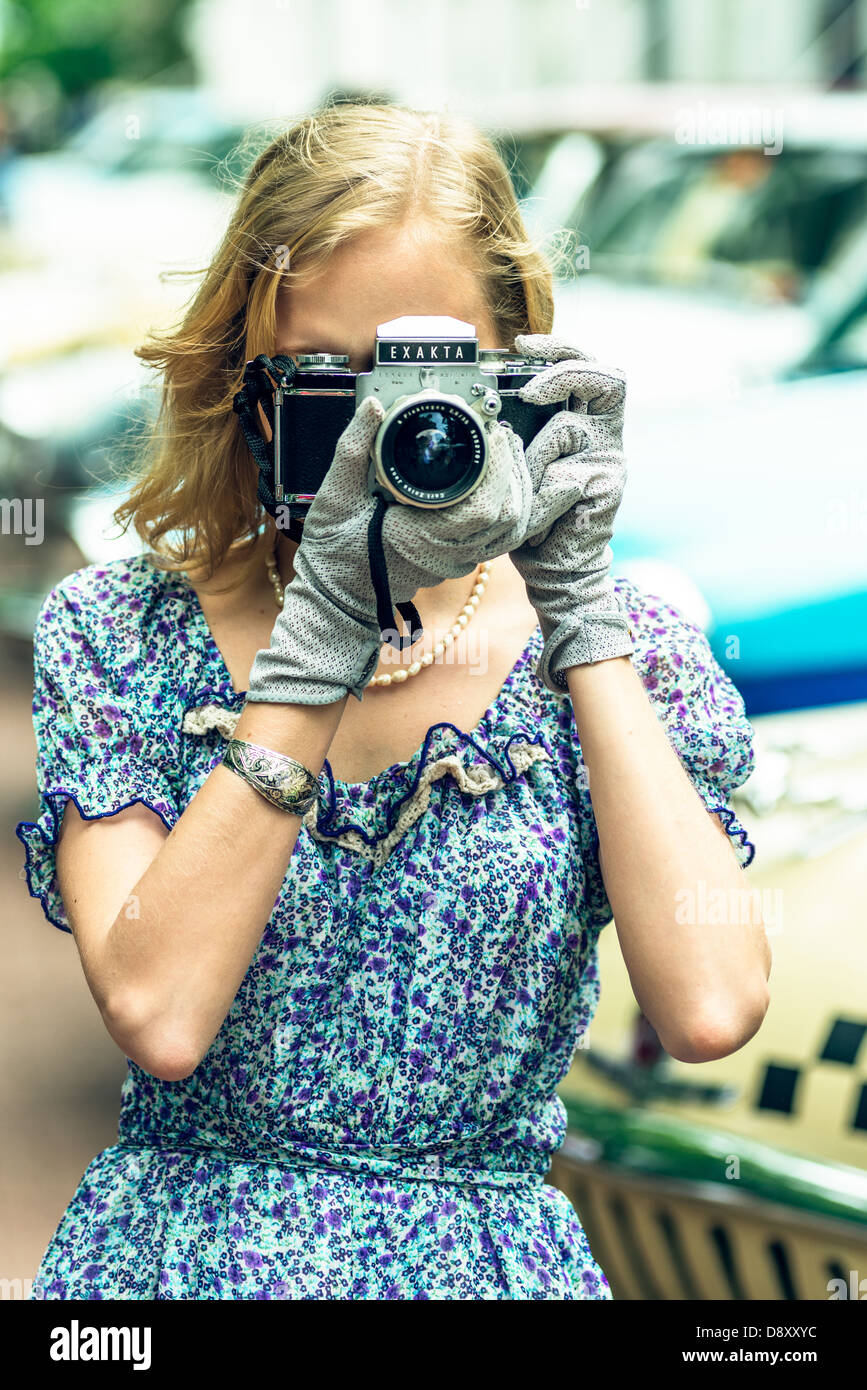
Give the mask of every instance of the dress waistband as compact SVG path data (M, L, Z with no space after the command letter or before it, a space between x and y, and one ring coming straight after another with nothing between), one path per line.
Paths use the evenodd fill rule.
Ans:
M124 1133L114 1147L126 1151L152 1150L165 1156L186 1153L229 1163L258 1163L288 1169L329 1171L400 1181L407 1180L516 1187L540 1187L550 1164L550 1155L524 1145L506 1144L501 1151L474 1151L474 1146L463 1143L422 1152L405 1148L405 1156L400 1156L397 1145L390 1150L372 1148L362 1152L282 1141L276 1142L268 1136L252 1145L230 1140L207 1140L200 1136L167 1132L138 1134Z

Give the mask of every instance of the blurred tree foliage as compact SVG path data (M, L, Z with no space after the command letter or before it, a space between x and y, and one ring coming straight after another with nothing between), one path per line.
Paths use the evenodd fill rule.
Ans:
M189 80L193 69L185 40L183 20L191 0L140 0L136 3L118 3L114 0L0 0L0 78L7 79L41 70L51 74L65 98L81 97L94 87L113 79L144 81L171 69L172 80Z

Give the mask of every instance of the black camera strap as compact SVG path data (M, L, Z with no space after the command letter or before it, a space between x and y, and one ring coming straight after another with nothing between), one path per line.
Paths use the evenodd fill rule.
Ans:
M291 386L297 369L291 358L280 353L271 358L260 353L252 362L246 362L242 387L233 398L233 409L238 416L241 429L259 472L257 495L265 510L276 519L279 505L274 496L274 393L278 386ZM393 618L395 606L391 600L382 536L382 527L388 501L382 494L376 494L374 511L368 527L368 550L371 578L377 603L377 619L383 639L401 651L423 637L423 627L417 610L411 601L399 602L396 607L410 630L408 635L396 633ZM256 408L261 403L271 431L271 441L264 437L257 422ZM301 518L291 515L289 533L292 538L300 542L303 536Z
M269 514L276 519L278 505L273 492L274 467L273 443L274 427L274 393L278 386L292 384L296 371L296 365L290 357L277 353L273 359L260 353L254 360L246 363L242 387L233 399L233 409L239 418L239 423L258 470L257 496ZM271 431L271 440L266 440L261 432L256 414L256 407L261 404ZM296 535L289 529L293 539L300 540L300 529Z
M368 526L368 548L371 576L377 601L377 619L381 633L392 646L401 651L423 637L423 628L419 614L411 601L398 602L396 606L410 630L408 635L398 634L393 626L393 605L390 593L382 537L382 527L388 503L382 493L377 493L375 499L375 509Z

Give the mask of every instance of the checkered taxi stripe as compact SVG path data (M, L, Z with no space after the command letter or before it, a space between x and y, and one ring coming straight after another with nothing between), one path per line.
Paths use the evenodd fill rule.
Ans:
M867 1046L864 1041L867 1036L867 1020L838 1017L832 1021L823 1046L805 1065L794 1065L778 1062L766 1062L755 1101L757 1110L799 1117L805 1104L809 1089L822 1086L830 1077L832 1071L849 1070L843 1093L843 1124L849 1130L867 1132Z

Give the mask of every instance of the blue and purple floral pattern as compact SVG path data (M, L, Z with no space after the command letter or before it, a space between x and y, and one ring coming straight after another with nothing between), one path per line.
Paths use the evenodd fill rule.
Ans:
M222 1027L196 1071L181 1082L160 1081L130 1061L120 1100L118 1141L92 1159L42 1259L33 1298L611 1299L570 1200L544 1180L567 1121L557 1090L598 1003L597 937L612 915L599 868L598 839L571 701L548 691L534 675L543 640L537 626L497 697L470 735L450 723L435 724L414 756L357 785L334 779L327 761L320 775L321 803L305 819L271 918ZM171 828L221 757L228 728L242 705L189 582L141 556L75 572L49 594L36 625L34 704L41 814L17 829L26 849L29 888L57 928L70 930L55 876L55 844L64 807L71 798L85 818L103 817L141 801ZM636 635L635 665L672 744L709 812L719 815L742 866L754 850L726 799L752 771L752 734L740 696L713 658L703 633L673 607L618 579Z

